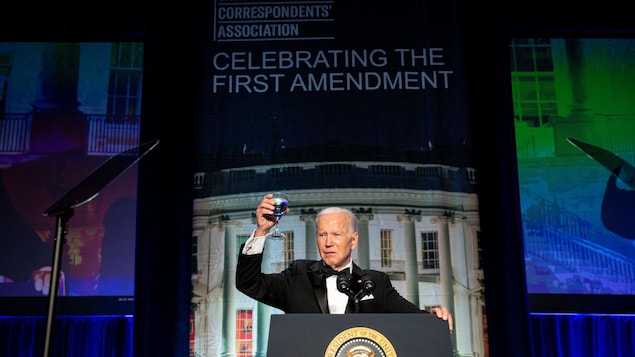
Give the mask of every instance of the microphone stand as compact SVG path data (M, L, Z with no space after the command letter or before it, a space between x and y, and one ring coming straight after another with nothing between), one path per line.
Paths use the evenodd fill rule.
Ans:
M44 216L56 216L56 229L54 253L49 288L49 304L45 339L43 353L43 357L52 357L50 348L51 343L56 300L58 293L61 263L62 248L68 232L68 222L74 213L74 209L88 202L96 197L101 190L158 145L159 139L146 142L134 148L119 153L109 158L44 212Z
M354 301L355 313L359 313L359 302L360 300L359 293L355 295Z
M354 299L355 313L359 313L359 303L361 299L362 298L370 293L365 289L361 289L356 295L355 293Z
M62 249L63 245L66 241L66 235L68 232L68 222L74 214L73 208L69 208L59 213L56 217L56 230L52 268L50 279L48 298L48 312L46 324L45 343L44 341L43 357L48 357L52 356L52 352L50 348L52 336L56 299L58 294L60 274L61 274L61 263Z

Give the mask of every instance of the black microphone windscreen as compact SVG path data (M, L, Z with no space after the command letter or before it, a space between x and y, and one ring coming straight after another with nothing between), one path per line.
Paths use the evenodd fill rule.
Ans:
M340 272L337 277L337 288L339 291L348 295L350 292L350 274L348 274L344 272Z
M363 290L369 293L375 290L375 284L368 276L364 276L361 280Z

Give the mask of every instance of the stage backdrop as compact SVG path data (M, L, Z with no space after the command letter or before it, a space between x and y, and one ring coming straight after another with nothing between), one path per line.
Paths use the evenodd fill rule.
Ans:
M444 305L455 315L456 327L451 341L457 354L488 356L480 247L480 225L470 125L473 121L468 106L462 17L455 2L407 1L318 1L309 2L291 1L265 2L213 1L201 12L200 77L193 228L194 248L191 353L196 356L262 356L266 350L270 315L282 312L259 304L235 290L235 267L238 248L254 230L253 213L263 194L282 190L289 195L291 212L282 219L281 228L287 235L286 240L267 243L264 270L270 273L282 270L295 258L319 259L315 245L314 216L323 207L335 205L351 208L360 218L360 245L353 258L361 267L386 271L400 293L422 308Z

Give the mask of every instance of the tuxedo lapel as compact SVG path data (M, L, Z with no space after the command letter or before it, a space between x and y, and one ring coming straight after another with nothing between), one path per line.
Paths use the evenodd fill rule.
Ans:
M352 275L355 277L361 277L363 274L364 276L364 270L359 267L359 266L354 263L353 264Z
M314 288L314 292L322 313L329 313L327 297L325 286L317 286L315 287Z
M321 313L329 313L326 288L326 277L320 273L320 269L322 265L321 260L309 266L307 273L311 282L316 299L320 307Z

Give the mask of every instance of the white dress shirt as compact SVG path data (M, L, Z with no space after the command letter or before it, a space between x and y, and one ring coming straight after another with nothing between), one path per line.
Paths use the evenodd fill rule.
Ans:
M337 277L338 276L334 275L326 278L327 297L329 308L329 314L345 314L346 308L348 301L348 296L337 289ZM342 270L347 269L351 269L352 261Z

